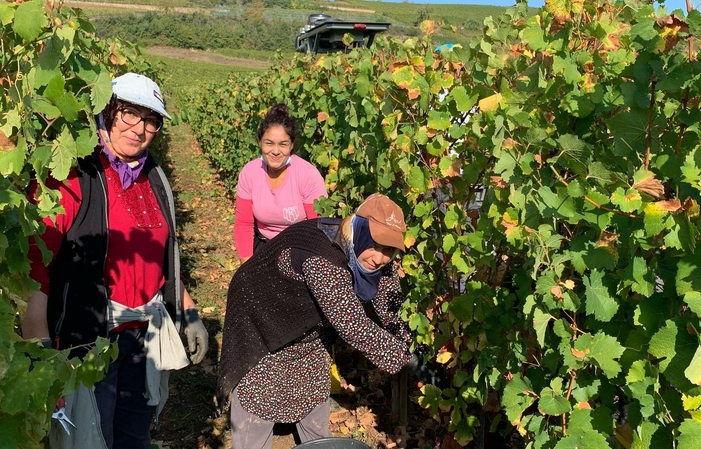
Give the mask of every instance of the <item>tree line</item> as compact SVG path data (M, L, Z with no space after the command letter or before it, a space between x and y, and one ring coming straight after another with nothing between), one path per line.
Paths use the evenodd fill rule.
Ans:
M207 49L237 48L259 50L294 50L294 39L298 32L299 26L291 22L277 19L267 19L259 15L246 11L239 17L218 17L200 13L169 13L165 14L153 12L112 15L95 18L93 22L100 38L117 37L130 40L144 46L165 45L184 48Z

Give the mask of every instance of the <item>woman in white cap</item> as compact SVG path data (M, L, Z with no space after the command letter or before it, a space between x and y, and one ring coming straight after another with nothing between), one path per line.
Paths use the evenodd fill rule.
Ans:
M148 151L148 147L161 129L165 118L169 119L159 87L148 77L132 72L113 79L113 95L107 107L96 118L100 142L93 153L79 160L66 182L48 181L47 185L63 194L59 202L64 210L55 220L45 219L46 231L41 237L53 256L48 268L42 262L42 256L37 246L30 248L31 276L42 287L30 296L22 327L23 338L39 338L45 346L57 349L72 349L71 355L82 356L97 337L107 337L118 343L119 355L110 365L105 378L95 385L94 393L104 445L92 446L113 449L146 449L150 444L149 429L154 413L162 407L167 395L167 370L181 368L189 363L177 330L184 328L193 363L200 363L208 350L208 336L193 301L181 282L172 191L165 176ZM87 444L63 441L60 447L76 447ZM82 415L67 404L67 417ZM79 434L87 426L76 426L71 435ZM60 440L70 438L60 431Z
M392 373L399 371L411 358L412 335L407 325L397 314L403 299L394 257L406 249L403 242L406 229L402 209L385 195L373 194L351 215L342 220L321 218L307 220L290 226L261 248L235 273L229 287L217 394L220 411L230 405L232 449L263 449L271 447L274 423L295 423L302 442L331 436L328 425L330 412L330 365L329 346L335 333L360 351L375 365ZM368 302L372 304L382 324L378 325L364 312L364 304Z

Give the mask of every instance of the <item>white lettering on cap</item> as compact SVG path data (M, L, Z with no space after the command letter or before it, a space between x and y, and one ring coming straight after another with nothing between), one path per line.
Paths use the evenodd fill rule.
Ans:
M397 228L401 230L401 220L396 219L394 211L390 216L386 218L385 223L389 226Z

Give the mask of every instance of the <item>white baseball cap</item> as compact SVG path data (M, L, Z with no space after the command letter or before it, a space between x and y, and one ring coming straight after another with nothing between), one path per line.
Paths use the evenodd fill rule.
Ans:
M130 103L148 108L156 112L167 119L172 119L165 110L164 102L158 85L146 76L134 73L127 73L116 78L112 82L112 86L113 94L119 99Z

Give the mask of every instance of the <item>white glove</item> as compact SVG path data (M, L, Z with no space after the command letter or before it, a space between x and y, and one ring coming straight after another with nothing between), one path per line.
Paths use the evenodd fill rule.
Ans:
M186 336L188 344L188 348L190 353L190 359L193 364L198 364L203 360L208 350L208 333L204 325L199 317L198 312L196 308L189 308L184 311L185 319L185 327L184 332Z

